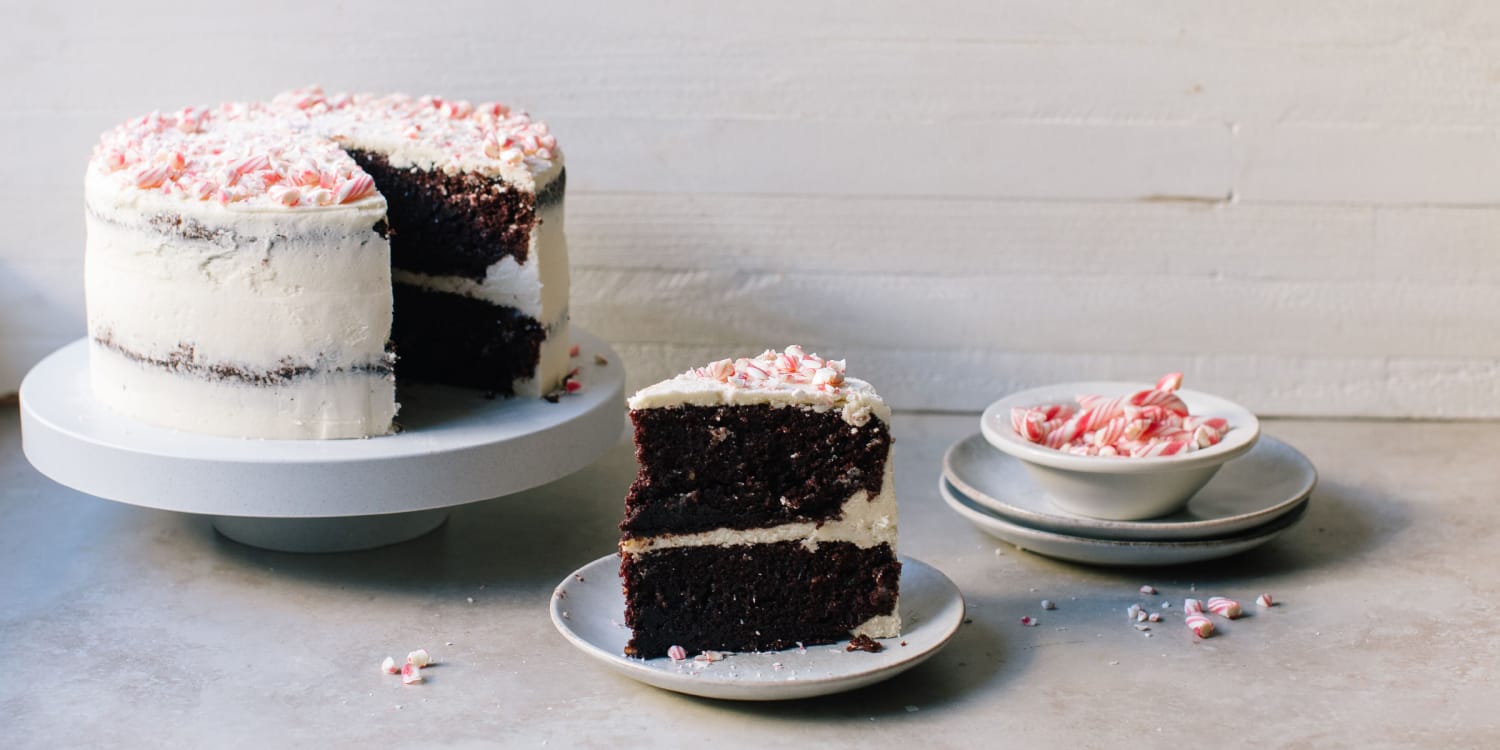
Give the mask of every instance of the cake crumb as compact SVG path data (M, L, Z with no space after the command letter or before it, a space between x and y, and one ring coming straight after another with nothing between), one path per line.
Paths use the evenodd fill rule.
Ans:
M850 652L858 650L873 653L878 653L884 649L883 645L876 641L866 634L862 633L852 638L845 650Z

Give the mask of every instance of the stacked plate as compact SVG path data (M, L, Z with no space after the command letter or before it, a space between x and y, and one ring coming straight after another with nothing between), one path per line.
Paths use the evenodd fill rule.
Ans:
M1099 520L1060 510L1034 482L1019 460L999 451L977 433L952 444L945 456L940 492L951 509L987 533L1023 549L1056 558L1103 565L1171 565L1224 557L1261 546L1297 523L1306 512L1316 480L1316 469L1302 453L1276 438L1262 434L1250 452L1225 464L1182 510L1170 515L1141 521Z

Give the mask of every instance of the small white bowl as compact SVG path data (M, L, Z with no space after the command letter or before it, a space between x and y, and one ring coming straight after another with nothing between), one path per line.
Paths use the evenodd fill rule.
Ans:
M1141 520L1169 514L1183 507L1215 474L1224 463L1249 451L1259 437L1259 422L1253 413L1225 399L1188 389L1175 392L1194 416L1225 418L1231 427L1219 444L1174 456L1141 458L1077 456L1027 441L1012 428L1011 409L1063 403L1075 404L1077 395L1096 394L1112 398L1152 387L1149 383L1101 381L1057 384L1014 393L991 404L981 416L981 432L992 446L1018 459L1059 509L1088 517L1118 521Z

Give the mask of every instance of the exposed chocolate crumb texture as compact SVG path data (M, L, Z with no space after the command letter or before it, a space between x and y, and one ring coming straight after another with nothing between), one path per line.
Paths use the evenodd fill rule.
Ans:
M234 103L141 116L104 133L86 172L86 287L92 388L100 401L136 419L188 431L257 438L344 438L386 434L393 430L397 381L423 380L477 388L487 393L536 397L562 390L569 370L567 246L563 233L564 159L546 125L503 105L404 96L332 95L305 88L262 103Z
M881 638L899 635L898 599L900 564L896 556L897 510L892 471L888 408L868 383L844 376L844 363L822 359L795 346L755 357L716 362L646 388L630 399L639 472L626 498L620 550L627 625L633 630L626 654L646 658L665 656L674 644L688 650L763 651L863 637Z

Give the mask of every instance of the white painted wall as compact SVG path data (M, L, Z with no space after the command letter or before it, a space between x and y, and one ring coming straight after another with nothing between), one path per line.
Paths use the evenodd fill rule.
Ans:
M37 357L82 333L80 173L99 130L151 109L262 96L314 81L332 89L400 90L515 102L550 121L569 157L575 320L616 343L638 385L709 359L794 342L849 361L901 408L972 409L1017 386L1070 378L1148 377L1184 368L1190 385L1231 395L1265 414L1500 417L1500 3L1449 0L1208 3L1195 0L916 2L896 1L421 3L398 0L306 7L306 1L89 3L4 0L0 15L0 391L11 390Z

